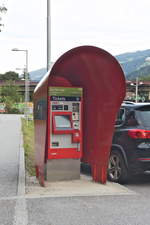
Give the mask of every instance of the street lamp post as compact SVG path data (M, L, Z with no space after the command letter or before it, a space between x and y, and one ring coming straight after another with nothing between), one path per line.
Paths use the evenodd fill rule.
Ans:
M25 113L25 117L28 121L28 109L29 95L29 85L28 70L28 50L24 50L15 48L11 50L14 51L21 51L25 52L26 57L26 61L25 74L25 110L24 115Z

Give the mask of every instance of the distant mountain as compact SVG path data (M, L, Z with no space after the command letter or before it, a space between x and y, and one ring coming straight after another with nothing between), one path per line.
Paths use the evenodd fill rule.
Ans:
M123 70L128 80L129 79L133 79L137 76L146 76L150 74L149 72L150 60L150 49L148 49L148 50L132 52L133 53L126 53L119 55L116 56L116 58L119 62L120 63Z
M142 77L143 76L149 76L150 74L150 49L148 49L146 50L133 52L129 53L125 53L115 56L118 61L119 61L127 79L134 79L138 76ZM33 71L30 72L30 77L32 81L40 81L42 77L46 74L46 68L41 68L43 69L40 69ZM53 66L53 63L52 64Z
M33 81L40 81L45 74L47 73L47 69L46 68L42 68L34 71L29 72L30 76L30 79ZM54 64L54 62L51 62L50 67L51 69Z
M130 80L134 80L137 76L141 78L144 77L149 77L150 75L150 65L148 66L142 67L138 70L134 71L128 75L127 74L127 79Z
M43 69L37 69L39 70L32 71L28 74L30 74L30 79L33 81L40 81L42 77L46 74L47 71L46 68L41 68Z

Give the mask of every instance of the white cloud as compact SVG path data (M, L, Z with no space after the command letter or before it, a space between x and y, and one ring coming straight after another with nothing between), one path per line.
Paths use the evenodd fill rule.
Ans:
M147 57L145 60L145 61L150 62L150 57Z
M81 45L94 45L103 48L113 54L117 54L125 52L140 50L149 48L149 42L150 32L149 27L150 13L149 15L150 4L150 0L121 0L123 1L117 0L81 0L51 0L52 38L52 60L54 61L62 54L71 48ZM25 62L23 52L11 52L11 48L21 48L29 50L29 70L37 69L46 66L46 4L47 0L7 0L6 3L8 8L8 12L3 19L5 23L5 27L2 33L0 33L0 72L5 71L19 67L23 67Z

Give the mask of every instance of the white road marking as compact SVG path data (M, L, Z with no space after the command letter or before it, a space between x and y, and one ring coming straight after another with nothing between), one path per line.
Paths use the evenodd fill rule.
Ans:
M19 159L19 171L18 186L18 195L20 196L25 195L25 163L24 154L23 141L23 137L21 133L20 147L20 151L19 154L20 152L19 156L20 154Z
M25 165L24 156L23 139L22 135L21 133L19 152L19 167L18 184L18 192L16 198L15 214L14 217L13 225L27 225L28 223L28 214L26 201L25 196Z

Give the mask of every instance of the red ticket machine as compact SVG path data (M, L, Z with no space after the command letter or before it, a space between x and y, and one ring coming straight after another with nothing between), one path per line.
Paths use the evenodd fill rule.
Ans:
M52 181L76 179L80 177L80 159L82 155L82 88L68 87L49 87L48 108L48 159L46 165L46 174L47 180Z

